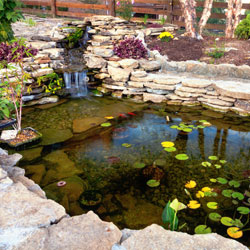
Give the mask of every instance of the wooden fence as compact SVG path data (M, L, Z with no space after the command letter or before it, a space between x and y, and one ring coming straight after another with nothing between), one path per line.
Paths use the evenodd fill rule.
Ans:
M59 16L79 18L90 16L98 14L103 15L115 15L116 5L116 0L20 0L24 5L22 9L25 13L50 15L54 17ZM175 24L179 26L184 26L184 21L178 0L135 0L133 7L133 12L135 13L134 20L141 19L145 14L149 15L149 20L154 19L159 17L159 15L167 16L167 22ZM227 7L227 3L223 2L215 2L214 0L213 7L217 11L211 14L209 21L205 28L212 29L225 30L225 10ZM201 17L203 4L204 2L201 0L197 2L197 17ZM250 4L243 4L243 10L250 10ZM241 15L241 19L245 18L245 15ZM209 22L216 19L215 23ZM85 3L90 2L92 3Z

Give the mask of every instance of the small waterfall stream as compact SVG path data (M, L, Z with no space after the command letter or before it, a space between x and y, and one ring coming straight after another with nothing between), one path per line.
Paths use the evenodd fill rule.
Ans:
M86 97L88 93L87 85L88 79L87 75L87 71L84 71L80 72L74 72L70 73L68 72L64 72L64 78L65 86L66 90L70 93L72 97Z

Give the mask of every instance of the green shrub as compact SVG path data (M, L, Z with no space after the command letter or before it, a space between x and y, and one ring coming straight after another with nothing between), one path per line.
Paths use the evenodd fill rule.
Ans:
M250 14L248 14L246 18L240 22L235 31L235 34L237 38L249 39L250 37Z
M0 0L0 43L3 42L12 40L14 35L13 31L11 27L11 23L13 23L23 18L22 14L19 10L15 9L21 5L15 0Z

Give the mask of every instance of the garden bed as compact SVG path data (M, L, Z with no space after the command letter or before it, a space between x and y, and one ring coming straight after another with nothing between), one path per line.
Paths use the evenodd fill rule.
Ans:
M204 62L208 63L219 64L234 64L238 66L243 65L250 65L250 43L248 40L228 39L222 37L218 38L211 36L204 36L204 40L198 40L193 38L182 36L177 36L168 43L160 41L157 37L147 37L146 40L149 49L157 49L163 55L167 55L170 61L180 61L195 60ZM218 59L208 56L207 53L211 48L225 49L224 56Z

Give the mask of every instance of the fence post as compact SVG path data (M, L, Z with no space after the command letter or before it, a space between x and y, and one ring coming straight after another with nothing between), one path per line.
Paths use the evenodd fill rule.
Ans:
M172 0L168 0L168 6L167 7L168 9L167 22L172 23L173 23L173 14L174 8L173 4L174 6L174 1Z
M51 9L52 17L55 18L56 16L56 0L51 0Z
M109 0L109 12L111 16L115 16L115 0Z

